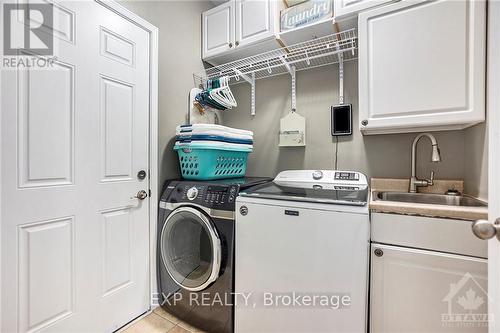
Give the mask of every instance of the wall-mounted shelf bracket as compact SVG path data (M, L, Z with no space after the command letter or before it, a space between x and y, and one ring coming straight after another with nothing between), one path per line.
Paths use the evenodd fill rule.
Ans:
M252 72L250 75L245 74L236 68L235 67L234 71L237 75L235 78L237 82L241 78L251 85L251 116L255 116L256 112L256 108L255 87L255 73Z
M296 112L297 108L296 105L296 71L295 66L291 66L291 73L290 71L291 77L291 110L292 112Z
M340 53L339 56L339 104L344 104L344 57L342 53Z
M291 110L292 112L296 112L297 108L296 107L296 69L294 65L290 66L286 60L284 56L280 57L280 60L283 64L288 72L291 76Z

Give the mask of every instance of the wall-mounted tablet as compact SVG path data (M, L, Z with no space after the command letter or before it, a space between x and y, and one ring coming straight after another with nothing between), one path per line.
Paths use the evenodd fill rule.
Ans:
M341 105L331 106L331 132L332 136L343 136L352 134L352 104L343 104Z

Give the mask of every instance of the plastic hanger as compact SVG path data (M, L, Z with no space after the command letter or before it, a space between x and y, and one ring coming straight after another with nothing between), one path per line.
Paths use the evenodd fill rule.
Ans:
M236 100L234 97L228 84L228 77L223 77L219 79L220 88L210 90L210 97L218 103L230 109L237 106Z
M236 100L229 86L229 77L220 77L222 78L208 79L205 85L205 90L198 94L195 98L196 102L202 107L208 106L215 109L219 110L223 110L230 109L237 106Z

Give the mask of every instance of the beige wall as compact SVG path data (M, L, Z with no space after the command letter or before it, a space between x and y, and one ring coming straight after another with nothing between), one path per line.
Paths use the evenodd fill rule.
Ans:
M259 175L274 176L277 172L287 169L333 169L335 144L330 134L330 105L338 103L338 66L328 66L297 73L297 98L298 112L307 118L307 146L303 148L278 148L279 119L289 112L290 104L290 77L283 76L257 81L256 90L256 117L250 116L250 87L245 84L235 86L233 90L239 105L236 110L224 112L225 125L254 130L255 139L255 150L251 155L248 166L250 175ZM340 138L338 154L339 159L338 168L362 171L370 177L402 177L406 178L410 176L410 150L412 141L416 134L362 136L358 129L357 61L345 65L346 74L345 85L346 101L353 104L354 127L352 136ZM486 177L485 164L470 165L470 158L464 158L465 147L477 153L484 150L484 125L465 131L456 131L434 132L442 154L442 163L430 163L430 143L424 139L419 143L417 176L428 177L431 170L436 171L436 177L440 179L465 179L471 183ZM468 171L474 169L473 177L465 177L466 164ZM475 194L478 190L474 183L467 187Z
M186 121L188 94L193 85L193 73L203 71L203 64L201 60L201 13L212 7L209 1L122 1L121 4L159 28L159 159L160 163L159 167L160 187L166 179L179 176L177 156L172 150L172 139L175 135L175 127Z
M289 112L290 98L290 78L286 75L258 81L256 86L257 113L255 117L250 116L250 87L245 83L235 86L233 90L239 104L238 108L224 113L225 125L253 130L255 135L255 150L250 156L247 175L264 176L273 176L281 170L292 169L331 169L334 165L334 141L330 134L330 105L338 103L338 66L327 66L297 73L297 96L298 112L307 118L307 148L278 148L279 119ZM204 70L201 60L201 12L213 6L209 1L127 1L121 3L159 28L159 133L160 187L165 179L179 176L177 158L172 149L172 139L175 133L175 126L186 121L188 91L193 87L192 73ZM357 62L346 63L346 77L345 84L346 102L353 103L354 133L351 137L340 137L338 156L338 169L360 170L370 177L410 177L410 147L415 134L362 136L358 129ZM461 131L435 132L442 154L442 163L430 163L430 146L424 139L419 146L418 158L418 177L428 177L431 170L436 171L436 177L442 179L465 179L468 193L487 198L487 153L485 124Z
M465 173L464 177L465 181L465 191L470 195L487 200L488 198L488 145L487 124L484 123L465 130L465 156L467 157L465 160Z

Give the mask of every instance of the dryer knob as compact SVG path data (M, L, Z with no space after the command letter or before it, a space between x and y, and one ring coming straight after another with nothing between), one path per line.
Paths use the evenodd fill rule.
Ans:
M187 194L187 198L192 201L193 200L198 196L198 189L195 187L191 187L193 188L188 189Z
M322 178L323 176L323 172L319 170L315 170L317 171L314 171L312 175L314 180L318 180Z

